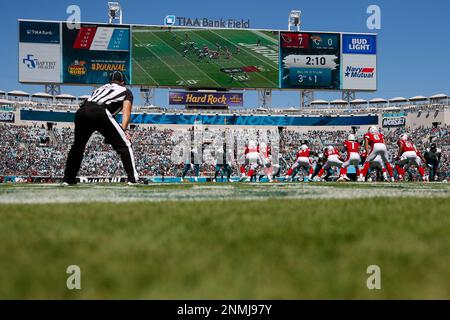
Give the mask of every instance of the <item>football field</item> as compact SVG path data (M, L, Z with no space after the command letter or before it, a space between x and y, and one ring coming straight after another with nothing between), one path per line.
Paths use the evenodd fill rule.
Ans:
M191 29L181 28L143 27L134 27L132 42L133 76L132 74L133 84L138 85L196 87L243 88L269 88L278 87L278 36L277 32L250 30Z
M67 188L56 185L0 185L0 299L19 298L86 299L96 298L177 299L408 299L425 298L450 299L450 185L442 183L374 183L370 184L308 183L239 183L155 184L128 186L117 184L79 185ZM67 290L68 265L78 265L81 271L81 290ZM379 266L381 273L381 290L367 289L367 267L374 265Z

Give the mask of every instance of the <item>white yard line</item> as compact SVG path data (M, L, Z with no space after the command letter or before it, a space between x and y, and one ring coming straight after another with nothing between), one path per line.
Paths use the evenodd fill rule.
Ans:
M439 188L431 188L416 186L409 188L394 188L389 185L371 188L358 188L356 184L354 188L343 188L331 186L322 186L295 184L279 185L281 184L246 185L247 189L234 185L189 185L185 188L161 188L164 184L151 184L151 185L134 187L122 186L88 185L64 188L56 185L20 186L0 188L0 204L29 204L76 203L113 202L111 203L132 202L190 201L223 200L252 200L281 199L354 199L391 197L410 197L421 198L450 197L450 189L445 187Z

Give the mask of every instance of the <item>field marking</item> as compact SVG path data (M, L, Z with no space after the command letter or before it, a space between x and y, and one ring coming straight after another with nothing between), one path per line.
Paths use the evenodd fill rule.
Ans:
M276 86L279 85L269 79L263 75L259 73L255 73L257 76L266 80ZM233 54L231 59L236 61L238 63L243 66L246 66L246 64L242 61L236 58ZM197 34L193 33L197 36L203 39L207 42L214 46L216 45L209 40L199 34ZM217 34L215 34L225 40L226 42L230 43L234 46L237 46L232 43L232 42L221 36ZM253 54L249 54L246 49L244 49L248 55L255 57ZM243 82L245 83L240 83L248 87L250 87L247 83ZM221 67L225 67L224 66L216 62L213 63L215 63ZM274 67L271 68L278 72L278 70Z
M279 72L278 71L278 69L274 67L267 62L259 58L259 57L252 53L253 52L245 47L243 47L242 50L246 52L248 54L254 57L258 60L265 64L275 71ZM209 30L209 31L223 39L234 46L234 45L232 42L220 35L211 30ZM260 74L257 74L261 77L265 79L276 87L279 85L277 84L271 80ZM241 63L244 63L239 60L237 60Z
M131 59L134 61L135 61L136 65L150 78L156 83L154 84L158 84L158 82L147 72L135 58Z
M151 53L159 60L169 68L175 75L179 77L184 81L186 81L186 79L185 79L176 72L170 65L166 63L157 55L151 50L147 47L143 47ZM143 43L138 38L134 37L132 38L136 39L141 45Z
M270 42L271 42L277 45L278 46L279 44L279 40L277 39L275 39L267 35L263 32L256 30L252 30L251 29L252 33L259 35L259 36L264 38Z
M244 52L245 51L250 55L261 61L261 62L265 64L276 71L278 71L277 68L271 65L267 62L261 59L257 56L250 50L246 49L248 48L243 48ZM209 31L215 34L226 41L234 46L234 44L229 40L220 35L215 32L211 30ZM250 52L247 52L248 50Z
M199 34L194 32L191 34L198 38L200 38L208 43L212 46L214 47L216 45L213 43ZM219 62L215 61L211 61L220 68L228 67ZM245 66L245 64L241 61L232 56L232 59L237 61L237 62L243 66ZM243 82L239 82L243 87L250 88L250 87L247 83ZM193 30L189 31L187 32L190 32L195 31Z
M352 200L356 199L404 197L427 198L450 198L450 189L446 186L423 187L418 185L412 185L408 188L404 187L382 187L370 188L346 187L304 184L265 184L261 185L243 184L223 185L179 184L153 184L140 186L106 185L82 185L74 187L63 187L55 185L29 185L5 187L0 187L0 204L42 204L65 203L97 203L152 202L175 201L210 201L221 200L234 201L238 200L261 201L272 199L295 199L300 200L329 199L343 199Z
M179 56L185 60L186 60L196 68L203 74L208 78L218 85L220 87L221 85L212 78L204 71L201 69L193 62L189 59L185 57L179 52L174 48L166 41L160 37L156 37L158 36L152 34L152 36L154 36L161 40L162 41L172 50L176 52Z

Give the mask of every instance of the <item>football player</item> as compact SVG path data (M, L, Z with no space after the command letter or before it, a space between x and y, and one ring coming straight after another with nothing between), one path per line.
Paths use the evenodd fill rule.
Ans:
M351 165L355 166L356 170L356 175L359 176L359 164L361 160L360 153L359 154L360 148L360 144L356 140L355 135L350 134L347 139L343 144L346 151L347 155L346 161L342 164L339 181L343 181L347 180L348 181L350 180L347 175L347 168Z
M293 165L289 168L285 177L285 180L290 181L292 178L293 173L296 169L305 168L306 171L307 169L308 175L308 181L312 180L312 175L314 171L310 157L311 154L316 154L310 151L310 149L306 143L303 143L300 148L296 155L296 160Z
M421 156L420 152L419 152L414 144L406 133L403 133L400 138L397 142L398 148L399 146L397 157L396 156L397 164L397 170L399 174L399 179L402 179L406 170L412 165L416 166L419 172L422 181L426 181L427 179L424 168L422 166L422 161L424 161Z
M378 128L372 125L364 136L364 145L367 157L362 170L359 176L358 181L365 181L365 178L370 167L370 163L379 155L384 163L386 167L392 182L395 181L393 175L393 170L391 165L388 159L388 153L383 134L379 132Z
M323 166L320 170L317 176L320 180L326 170L327 170L334 167L341 168L343 163L341 154L340 153L338 149L330 145L330 146L326 147L324 151L324 156L327 160Z

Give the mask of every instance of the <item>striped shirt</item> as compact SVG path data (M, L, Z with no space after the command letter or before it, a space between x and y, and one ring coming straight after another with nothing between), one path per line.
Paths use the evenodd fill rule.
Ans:
M108 109L113 116L120 112L123 106L123 102L126 100L133 102L133 95L131 91L125 87L112 82L111 84L107 84L95 90L91 96L87 101L92 103L96 103L97 105L101 105Z

